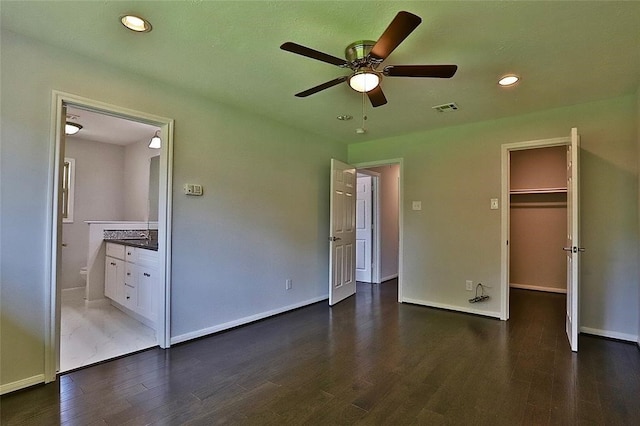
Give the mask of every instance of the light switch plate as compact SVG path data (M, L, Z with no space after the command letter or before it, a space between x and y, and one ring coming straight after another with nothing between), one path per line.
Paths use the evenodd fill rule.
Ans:
M421 210L421 201L413 201L412 204L412 210Z
M495 210L499 208L498 198L492 198L490 201L490 208L493 210Z

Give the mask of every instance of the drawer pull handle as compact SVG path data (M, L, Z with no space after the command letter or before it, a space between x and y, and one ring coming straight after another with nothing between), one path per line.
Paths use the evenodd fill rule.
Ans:
M116 266L116 263L112 262L109 263L113 266Z
M127 296L126 299L130 299L130 296Z
M127 272L127 276L130 276L132 274L129 272Z
M150 274L149 274L145 272L144 275L144 276L149 277L150 277Z

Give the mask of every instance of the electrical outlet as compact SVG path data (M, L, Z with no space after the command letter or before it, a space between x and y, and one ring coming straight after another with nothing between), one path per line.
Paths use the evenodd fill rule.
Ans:
M290 279L286 279L285 285L285 289L287 290L291 290L292 288L292 280Z
M468 291L472 291L473 289L473 281L471 280L466 280L466 290Z

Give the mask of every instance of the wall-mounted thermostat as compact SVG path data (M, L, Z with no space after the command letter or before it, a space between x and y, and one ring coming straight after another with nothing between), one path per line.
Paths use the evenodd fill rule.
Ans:
M185 184L184 187L184 193L187 195L197 196L201 196L203 193L202 185L196 184Z

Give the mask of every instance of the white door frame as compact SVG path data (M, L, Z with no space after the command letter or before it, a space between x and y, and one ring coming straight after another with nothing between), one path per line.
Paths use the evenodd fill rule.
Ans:
M390 159L358 163L352 163L356 168L357 172L363 173L365 168L377 167L381 166L399 164L399 174L400 178L398 200L399 205L398 218L399 236L398 259L398 302L402 304L403 298L403 277L404 275L403 244L403 174L403 158ZM376 229L374 233L374 238L376 241L375 246L376 280L375 282L380 283L380 254L379 243L380 239L379 204L379 186L376 181L376 189L374 192L374 209L376 218L374 222Z
M509 248L508 244L510 237L510 199L509 188L510 166L510 151L559 146L566 146L571 144L571 136L557 138L511 143L502 145L502 163L501 182L502 186L501 239L501 305L500 320L509 320Z
M160 127L162 140L161 152L159 205L166 208L160 208L158 220L159 267L162 272L164 289L161 295L160 312L158 316L157 332L158 344L163 348L170 347L170 318L171 236L172 196L173 138L174 120L137 111L63 92L54 90L52 94L48 191L47 208L47 258L45 285L46 310L45 315L45 383L56 381L59 364L60 342L60 295L58 261L59 232L62 222L58 213L59 203L60 173L61 158L64 152L64 129L62 125L65 121L63 115L66 105L75 106Z
M380 244L380 209L379 182L380 174L366 169L357 169L358 174L366 175L371 177L372 191L372 197L371 210L373 227L371 248L372 252L372 261L371 282L377 284L381 283L380 268L381 257Z

